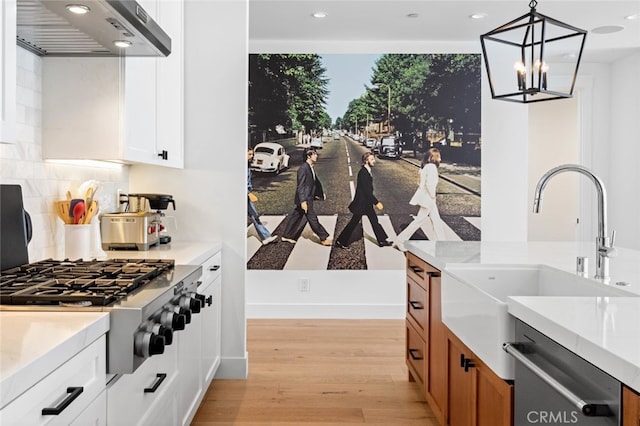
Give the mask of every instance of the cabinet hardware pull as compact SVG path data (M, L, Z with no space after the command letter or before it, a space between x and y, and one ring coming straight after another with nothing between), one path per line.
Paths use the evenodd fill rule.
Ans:
M158 153L158 157L159 157L163 160L168 160L168 151L164 150L162 150L162 151Z
M152 387L149 387L144 389L144 393L154 393L166 378L168 374L164 373L157 373L155 382L154 383Z
M212 271L217 271L220 267L220 265L214 265L210 267L209 270Z
M210 306L211 306L213 302L213 298L210 294L206 300L207 305Z
M605 403L588 403L578 396L555 379L540 367L524 355L521 351L516 348L517 343L503 343L503 350L513 357L535 375L563 396L567 400L575 406L586 416L594 417L597 416L609 416L611 412L609 406Z
M417 266L410 266L410 268L414 273L419 274L425 271L419 267Z
M414 301L409 301L409 303L413 309L418 310L424 309L424 308L420 302Z
M423 357L418 355L415 355L414 352L420 353L419 352L419 350L415 349L408 349L409 354L412 359L415 360L423 360Z
M67 387L66 391L69 395L62 401L61 401L59 405L55 407L48 407L42 409L42 415L58 415L72 403L83 391L83 387Z
M470 368L471 368L475 367L475 363L470 359L466 358L465 360L464 369L465 372L468 372Z
M460 366L461 368L465 366L466 358L464 355L465 354L460 354Z
M431 277L436 278L436 277L440 277L440 273L438 272L428 272L427 274Z

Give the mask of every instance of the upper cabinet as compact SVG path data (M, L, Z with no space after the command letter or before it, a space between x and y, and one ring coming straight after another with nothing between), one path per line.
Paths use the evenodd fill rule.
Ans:
M0 143L16 143L16 0L4 0L0 2Z
M178 168L184 166L183 147L183 1L148 0L140 2L148 14L153 17L172 39L172 52L168 57L150 58L93 58L43 57L43 158L48 159L82 159L116 161L132 164L148 164Z

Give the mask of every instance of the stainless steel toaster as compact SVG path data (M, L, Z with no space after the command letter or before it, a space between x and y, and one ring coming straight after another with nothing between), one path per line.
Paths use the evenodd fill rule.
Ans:
M153 246L159 243L160 221L160 217L158 213L152 212L118 212L116 213L105 213L100 216L101 239L103 250L116 250L120 249L139 250L148 250Z

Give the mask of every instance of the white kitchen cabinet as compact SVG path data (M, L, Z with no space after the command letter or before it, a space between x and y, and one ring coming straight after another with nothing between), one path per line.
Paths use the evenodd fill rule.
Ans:
M3 0L0 4L0 142L7 143L16 143L16 29L16 0Z
M176 399L178 392L178 342L181 333L186 333L190 326L189 324L185 330L174 332L172 345L165 346L164 353L147 359L134 373L122 375L116 379L114 383L110 383L107 390L108 425L140 424L145 425L163 425L172 426L178 424L178 411Z
M48 159L86 159L148 164L179 168L184 164L183 145L183 0L162 1L158 0L148 0L141 3L145 9L172 38L172 53L167 57L151 58L43 58L43 158Z
M103 419L107 416L102 403L92 404L96 399L103 396L106 382L106 339L104 335L57 368L6 406L0 412L0 425L68 425L79 419L80 423L87 424L81 419ZM58 414L43 414L44 409L58 409Z
M203 263L203 272L202 283L197 291L205 296L206 307L203 313L202 344L202 361L204 385L205 390L210 384L221 361L221 311L220 307L221 293L221 253L219 252Z
M84 426L88 425L97 426L107 426L107 397L106 390L103 390L97 398L69 425L72 426Z

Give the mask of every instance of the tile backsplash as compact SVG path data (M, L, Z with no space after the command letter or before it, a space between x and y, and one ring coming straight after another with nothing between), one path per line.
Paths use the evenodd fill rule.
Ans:
M53 201L65 199L67 189L73 193L86 180L97 180L100 184L95 196L102 212L116 211L116 195L118 189L128 191L129 165L110 165L104 168L99 165L79 165L45 161L42 157L42 108L41 83L42 59L19 47L17 47L17 144L0 144L0 184L19 184L22 188L25 208L31 217L33 225L33 237L29 245L29 261L35 261L47 258L64 258L64 231L63 222L54 214Z

